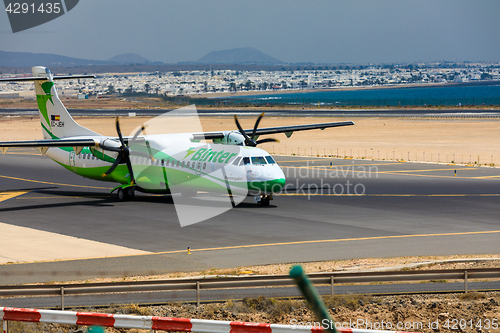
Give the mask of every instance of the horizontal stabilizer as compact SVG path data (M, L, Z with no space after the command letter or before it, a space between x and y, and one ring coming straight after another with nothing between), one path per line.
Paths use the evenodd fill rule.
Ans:
M0 81L28 81L49 80L45 77L19 77L17 78L0 78ZM77 79L80 78L95 78L95 76L93 75L73 75L71 76L55 76L51 78L54 80Z

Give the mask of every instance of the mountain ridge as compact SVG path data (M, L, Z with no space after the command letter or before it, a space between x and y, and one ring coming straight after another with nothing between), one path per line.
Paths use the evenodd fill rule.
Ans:
M272 65L285 63L280 60L270 56L254 48L250 47L245 47L243 48L237 48L217 51L213 51L200 58L197 62L200 63L208 63L219 64L223 63L232 64L268 64Z

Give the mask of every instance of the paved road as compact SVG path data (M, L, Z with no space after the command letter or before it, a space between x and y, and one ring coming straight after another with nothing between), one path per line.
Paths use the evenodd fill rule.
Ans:
M134 202L119 202L109 192L112 184L91 181L72 174L47 158L24 151L9 151L8 155L0 155L0 192L25 190L29 192L0 201L0 221L5 225L70 237L76 245L88 241L124 249L144 251L141 255L96 256L66 260L0 265L1 284L8 284L94 278L98 276L119 276L184 271L209 271L213 268L226 268L250 265L290 262L378 257L498 253L500 249L498 238L500 231L499 169L375 161L356 161L290 157L278 158L288 177L287 193L277 196L270 207L258 208L250 197L236 208L201 223L181 228L170 196L139 195ZM54 242L45 246L54 248L55 257L71 252L72 244ZM34 242L20 234L18 244ZM355 189L362 195L347 195L348 188L352 194ZM317 193L316 186L323 187L324 193ZM185 254L188 246L193 250L191 255ZM8 250L0 248L0 254Z
M112 304L164 304L168 302L196 302L196 290L179 290L170 292L153 292L123 293L88 295L90 294L64 296L64 307L108 306ZM335 295L358 294L374 294L378 295L404 293L418 293L431 292L435 293L450 292L464 292L464 283L415 283L411 284L354 285L334 286ZM295 287L271 288L245 288L217 290L200 290L200 301L204 302L213 301L239 300L245 298L256 298L260 296L270 297L301 297L300 291ZM50 297L32 297L0 298L0 306L39 308L57 308L61 306L61 296L56 296ZM469 283L469 290L500 290L500 281ZM331 286L319 286L317 291L322 295L331 295Z

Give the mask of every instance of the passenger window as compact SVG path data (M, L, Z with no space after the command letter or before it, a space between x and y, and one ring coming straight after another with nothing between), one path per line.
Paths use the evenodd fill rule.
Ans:
M179 167L180 163L179 159L177 162L177 167Z
M190 161L186 162L186 167L189 168L190 166L190 162L188 162Z
M234 163L232 164L237 166L239 163L241 159L241 157L237 157L233 162Z
M276 163L272 156L265 156L266 159L269 164L274 164Z
M182 168L184 168L185 164L184 160L183 162L182 160L182 166L181 164Z
M206 167L206 162L204 162L203 165L203 169L207 168ZM199 161L199 163L200 163L200 162Z
M243 157L242 164L243 165L249 165L250 163L250 158L248 157Z
M252 164L255 165L260 165L267 164L266 159L265 161L264 157L260 156L258 157L251 157Z

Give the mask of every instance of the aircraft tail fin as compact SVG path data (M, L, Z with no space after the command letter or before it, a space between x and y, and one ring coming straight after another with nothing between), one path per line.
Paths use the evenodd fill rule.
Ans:
M55 139L73 136L93 136L99 134L77 124L71 116L59 98L54 85L54 79L67 79L76 77L53 77L49 70L45 67L40 66L32 67L33 78L35 86L35 91L43 133L44 139Z

